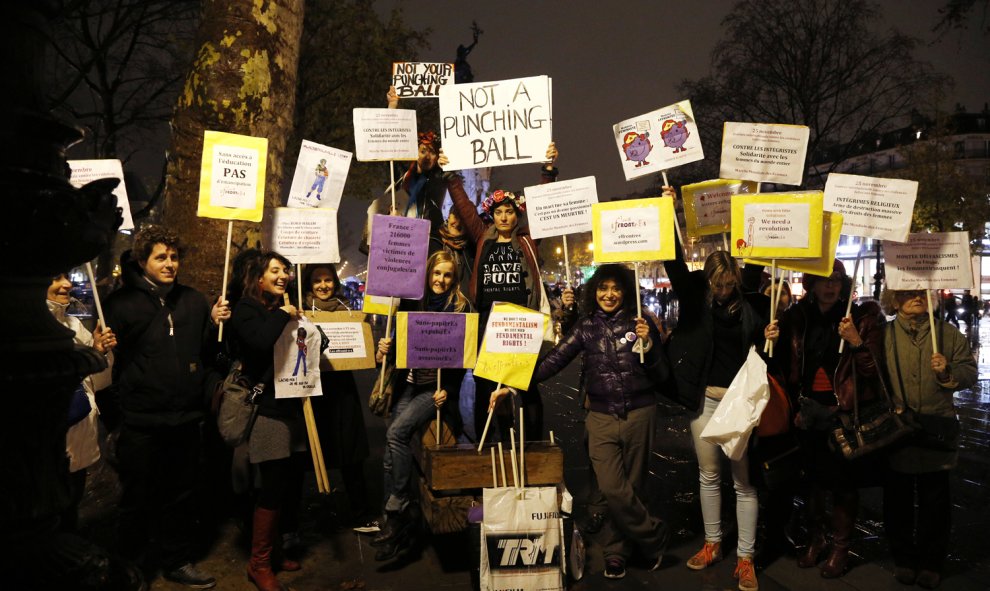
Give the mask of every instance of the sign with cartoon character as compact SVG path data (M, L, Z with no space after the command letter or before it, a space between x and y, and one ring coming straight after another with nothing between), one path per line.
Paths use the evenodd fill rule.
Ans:
M824 206L827 210L842 212L845 217L843 234L900 242L904 242L909 234L914 205L917 197L918 182L910 180L881 178L833 173L829 173L824 190Z
M626 180L630 180L700 160L704 158L700 137L691 106L688 99L640 116L625 120L612 126Z
M800 185L805 171L805 158L811 129L802 125L724 122L720 170L719 177L789 185Z
M675 258L674 227L675 220L673 198L669 197L653 198L597 203L592 206L592 229L595 263L671 260Z
M716 179L682 186L681 191L688 236L694 238L706 235L724 233L730 231L731 205L732 195L756 193L756 182L725 179Z
M207 130L204 134L200 187L197 216L218 219L260 222L263 214L266 167L267 161L267 138L255 137Z
M352 153L327 146L303 139L286 205L290 207L303 208L338 208L347 175L352 158Z
M321 337L318 328L305 317L298 320L289 320L274 347L274 381L276 398L299 398L322 395L320 375Z
M832 273L838 241L843 229L843 215L840 213L825 211L823 218L823 231L821 236L822 246L822 255L815 258L787 259L776 259L776 266L780 269L827 277ZM770 267L773 261L769 260L744 258L744 262Z
M823 208L823 196L821 192L804 192L800 193L773 193L750 195L737 195L732 197L731 255L739 257L774 259L785 258L814 258L822 256Z
M582 178L543 184L525 188L527 212L530 234L533 240L562 235L592 231L591 208L598 200L595 177L590 176Z
M973 289L974 283L968 231L959 232L929 233L910 233L906 242L885 242L883 246L887 288L896 290L947 289Z
M397 97L402 98L427 97L439 97L440 87L455 84L454 63L400 62L393 62L392 68L391 85L396 89Z

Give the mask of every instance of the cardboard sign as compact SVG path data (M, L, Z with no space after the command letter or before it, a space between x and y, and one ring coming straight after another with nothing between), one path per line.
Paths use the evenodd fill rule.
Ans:
M376 215L372 225L368 263L366 293L373 295L415 299L423 298L430 227L430 220L392 216Z
M624 262L658 260L670 260L675 258L674 225L675 221L673 199L669 197L653 198L597 203L592 206L594 257L596 264L615 262Z
M71 170L70 182L74 188L79 188L93 181L105 178L117 178L121 182L113 189L112 193L117 199L117 207L121 208L123 221L119 230L132 230L134 226L129 204L124 178L121 161L117 159L99 159L95 160L71 160L67 162Z
M549 323L549 317L525 307L507 303L495 303L492 308L474 371L474 375L518 389L527 390L534 370L544 335Z
M416 160L418 153L418 142L416 116L416 110L377 108L354 108L353 113L356 158L362 162L373 161Z
M896 290L937 289L973 289L974 285L968 231L940 233L910 233L905 243L885 242L883 246L887 289Z
M731 199L734 194L756 194L756 183L751 181L717 179L682 186L681 191L688 236L696 238L702 236L729 232L731 225Z
M306 208L331 208L338 209L352 157L351 153L303 139L287 201L287 207Z
M842 214L834 212L825 211L823 218L823 229L821 237L822 245L822 255L816 258L800 259L777 259L776 264L779 269L788 270L826 277L832 274L837 246L844 223ZM744 263L753 263L769 267L773 264L771 260L753 259L745 258Z
M363 297L363 301L362 308L365 313L380 315L387 315L396 314L401 299L381 296L375 296L365 293Z
M797 125L724 122L720 172L720 178L738 179L789 185L800 185L805 171L805 159L810 133L808 126Z
M591 176L576 179L543 184L525 188L527 216L531 238L537 239L575 233L587 232L592 230L591 206L598 202L595 177Z
M704 159L700 136L689 100L685 100L613 125L613 132L626 180L657 173L681 165Z
M816 258L822 256L823 196L821 192L804 192L800 193L770 193L751 195L739 195L732 197L732 215L731 252L733 256L765 259L796 258Z
M321 338L317 327L304 317L298 320L290 320L285 327L274 348L274 371L275 399L298 398L322 395L320 375L320 354Z
M329 370L336 371L368 369L376 367L375 354L371 326L366 320L366 314L354 311L326 312L320 311L308 311L304 314L318 327L329 340L328 347L322 354L322 368L329 366Z
M552 140L551 117L551 79L545 76L501 81L464 84L441 87L439 98L442 144L449 161L448 170L458 170L529 163L543 161L548 147Z
M918 182L909 180L880 178L834 173L829 173L824 192L824 209L840 212L844 215L843 233L848 235L904 242L909 234L914 205L917 196Z
M219 219L260 222L263 214L268 139L206 130L204 137L199 198L197 216Z
M397 331L396 368L474 368L477 357L477 342L478 314L441 313L429 312L398 312L397 317Z
M270 248L286 257L295 264L328 263L336 263L340 261L337 227L337 209L303 209L287 208L269 208L263 227L263 239Z
M393 62L391 84L395 89L399 98L423 97L438 97L441 87L455 84L454 63L402 62Z

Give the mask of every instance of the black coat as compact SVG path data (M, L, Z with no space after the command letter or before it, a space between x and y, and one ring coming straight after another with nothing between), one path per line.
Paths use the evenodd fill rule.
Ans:
M280 308L269 310L261 303L253 299L244 297L235 304L229 323L231 347L234 357L242 363L242 372L255 383L265 381L264 391L254 400L259 407L259 414L272 417L283 417L301 414L301 407L295 399L276 399L273 376L274 372L274 347L290 319L290 315Z

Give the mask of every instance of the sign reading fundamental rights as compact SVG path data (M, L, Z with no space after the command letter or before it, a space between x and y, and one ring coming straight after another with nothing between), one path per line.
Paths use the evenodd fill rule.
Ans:
M543 184L525 188L527 215L531 237L537 239L575 233L592 231L592 219L591 208L598 200L595 177L590 176L576 179Z
M771 193L751 195L737 195L732 198L732 213L731 252L733 256L771 259L776 258L814 258L822 256L823 208L823 197L821 192L804 192L800 193Z
M660 172L670 168L704 159L700 137L689 100L685 100L613 125L613 131L626 180Z
M449 161L448 170L458 170L529 163L542 161L552 140L551 117L551 80L547 75L511 80L452 85L440 88L439 100L442 146Z
M968 231L940 233L909 233L906 243L884 242L883 247L887 288L895 290L937 289L974 289L973 276Z
M496 303L492 308L474 371L474 375L515 388L527 390L549 320L547 316L518 305L506 303Z
M668 260L675 258L675 249L673 235L675 221L673 199L669 197L654 198L597 203L592 206L594 257L596 263Z
M438 97L441 87L455 84L454 64L448 63L404 62L393 62L391 84L395 89L399 98L429 97Z
M68 160L71 171L70 182L72 186L78 188L93 181L105 178L114 178L119 179L119 184L113 189L112 193L117 199L117 207L121 207L123 222L118 230L132 230L134 226L129 205L121 161L117 159L99 159L95 160Z
M720 172L720 178L738 179L789 185L800 185L803 177L810 130L807 126L797 125L724 122Z
M263 214L266 165L267 161L267 139L249 136L205 130L201 169L200 190L197 213L199 217L260 222Z
M756 183L751 181L716 179L682 186L681 191L688 236L693 237L730 232L731 199L734 194L756 194Z
M369 252L366 293L370 295L417 299L423 297L424 289L430 227L430 220L394 216L376 215L373 220Z
M399 312L397 316L397 331L396 368L473 368L476 362L477 346L478 314L422 312Z
M355 137L356 157L360 161L416 160L418 152L416 110L377 108L354 108L353 113L353 121Z
M303 139L287 201L287 207L313 208L338 208L347 175L352 158L351 153Z
M909 180L880 178L834 173L828 175L824 191L824 208L829 211L842 212L844 217L843 233L848 235L904 242L909 234L914 205L917 196L918 182Z
M327 263L336 263L340 261L337 227L337 209L303 209L287 208L271 208L267 210L269 214L263 222L263 236L267 245L296 264Z

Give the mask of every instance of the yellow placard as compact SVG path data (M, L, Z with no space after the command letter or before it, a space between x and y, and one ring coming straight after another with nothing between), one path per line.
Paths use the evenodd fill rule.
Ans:
M521 390L527 390L537 361L544 334L549 325L549 317L541 313L522 306L506 303L496 303L492 308L474 371L474 375Z
M478 322L479 314L475 313L398 312L396 316L396 368L473 368L477 362ZM410 314L430 317L416 336L418 342L411 345L409 327ZM454 323L459 323L459 319L453 317L463 317L463 336L452 334L461 330L450 327Z
M751 195L737 195L732 197L731 253L736 257L768 259L795 258L817 258L822 256L823 206L823 192L799 192L795 193L766 193Z
M776 264L779 269L788 270L827 277L833 273L833 264L843 222L843 217L841 213L825 211L824 216L822 238L822 246L823 256L809 259L777 259ZM763 265L767 267L771 266L772 260L754 259L745 258L743 262Z
M592 205L592 227L595 263L671 260L675 258L674 223L675 223L673 197L657 197L653 198L596 203Z
M386 315L394 314L397 310L401 300L400 298L392 298L384 296L375 296L364 293L362 308L364 312L369 314Z
M752 181L725 179L716 179L682 186L681 191L688 236L694 238L706 235L725 233L730 232L731 208L731 196L739 194L756 194L758 183Z
M204 135L199 198L197 213L199 217L257 222L262 220L263 212L268 139L207 130Z

